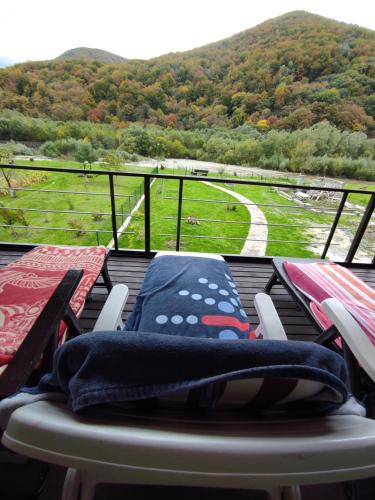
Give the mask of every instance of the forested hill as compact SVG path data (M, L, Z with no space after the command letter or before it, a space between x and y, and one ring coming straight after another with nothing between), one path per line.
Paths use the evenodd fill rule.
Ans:
M97 61L51 61L27 63L0 70L0 107L14 109L36 117L47 117L57 120L86 120L113 124L119 127L127 126L128 122L138 122L187 129L217 126L236 127L248 122L261 130L279 128L291 130L308 127L325 119L342 129L365 131L371 135L375 134L375 32L303 12L296 11L268 21L225 40L183 53L170 54L146 61L132 60L119 64L104 64Z
M92 48L82 47L71 49L65 52L56 58L56 60L75 60L94 61L98 61L106 64L126 62L126 59L118 55L104 50Z

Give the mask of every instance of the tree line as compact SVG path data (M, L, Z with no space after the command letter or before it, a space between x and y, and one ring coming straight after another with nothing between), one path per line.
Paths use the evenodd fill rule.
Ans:
M177 130L150 126L146 127L134 124L122 129L117 129L111 126L86 122L58 122L46 119L26 117L16 111L7 110L0 112L0 141L7 144L1 148L10 148L13 154L34 155L35 151L23 143L28 141L40 143L38 153L51 157L73 158L82 163L86 162L91 163L97 159L105 159L108 165L117 167L126 160L134 160L140 157L167 158L186 158L231 164L331 176L375 180L375 139L368 138L366 134L360 131L352 132L340 130L326 121L321 122L305 129L293 131L278 130L260 131L255 127L245 124L234 129L218 128L188 130Z

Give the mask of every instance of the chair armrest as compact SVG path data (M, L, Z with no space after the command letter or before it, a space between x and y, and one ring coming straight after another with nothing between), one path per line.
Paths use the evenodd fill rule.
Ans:
M287 340L287 336L271 298L266 293L258 293L254 298L254 303L260 322L259 329L262 334L264 339L277 340Z
M369 339L358 323L341 302L334 298L330 298L323 301L321 305L324 311L329 317L339 332L345 342L359 363L373 381L375 381L375 347Z
M46 304L43 309L19 347L13 358L7 366L0 379L0 398L8 396L18 390L21 386L25 384L28 378L39 362L49 343L52 346L57 340L60 322L66 316L70 300L78 286L82 277L83 271L79 269L70 269L66 273ZM43 360L44 364L48 361L45 355ZM50 354L52 358L52 347Z
M118 284L113 287L94 326L93 331L122 330L123 326L122 317L122 313L129 295L129 290L127 286L123 284Z

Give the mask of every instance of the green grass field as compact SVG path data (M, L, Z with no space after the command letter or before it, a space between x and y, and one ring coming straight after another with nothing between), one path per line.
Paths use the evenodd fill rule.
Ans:
M198 201L187 200L183 201L181 223L181 250L226 253L239 253L247 236L249 224L249 214L244 206L236 205L236 210L231 210L232 205L226 202L234 201L232 197L199 182L191 181L184 181L183 197L197 200ZM178 181L157 179L152 186L151 207L151 248L175 250L178 206ZM133 219L128 231L134 231L134 236L125 236L120 239L120 247L143 248L144 234L143 212ZM185 220L189 217L200 219L199 224L190 224ZM228 238L239 238L232 240L220 239L221 237ZM222 201L223 203L214 203L208 200ZM241 222L236 224L230 222Z
M0 228L0 241L86 245L107 244L112 236L111 208L109 192L109 182L107 176L83 177L76 174L62 173L45 173L45 179L41 182L28 181L28 176L32 177L35 173L17 170L20 186L34 190L57 191L70 191L75 193L63 193L27 191L17 191L17 197L13 198L8 195L2 196L0 201L3 207L23 209L23 216L29 226L36 226L44 229L17 229L15 225L24 225L19 222L14 224L13 228ZM142 177L115 177L116 209L118 214L117 221L119 227L122 222L122 211L125 215L134 203L134 198L129 198L143 182ZM37 162L41 166L57 167L62 166L76 168L80 167L79 163L45 162ZM93 212L96 214L84 214L75 212ZM6 223L1 217L1 224ZM82 229L92 231L85 233ZM50 231L47 227L56 229ZM22 162L23 165L31 162ZM38 212L43 209L47 212ZM100 234L99 231L108 231ZM25 209L35 209L31 211Z

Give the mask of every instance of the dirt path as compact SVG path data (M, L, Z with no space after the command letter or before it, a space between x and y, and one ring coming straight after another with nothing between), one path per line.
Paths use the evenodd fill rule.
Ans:
M266 254L267 241L268 237L268 226L266 218L262 211L247 198L233 191L211 183L207 181L200 181L209 186L220 190L235 198L242 203L243 203L249 212L251 221L249 231L244 245L240 253L241 255L262 256Z

